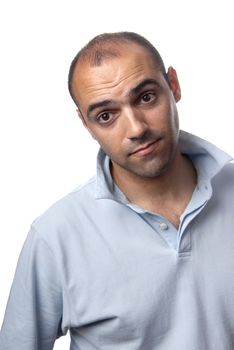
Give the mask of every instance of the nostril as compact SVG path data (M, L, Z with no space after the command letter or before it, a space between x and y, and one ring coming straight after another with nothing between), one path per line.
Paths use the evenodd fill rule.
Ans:
M141 123L141 124L136 125L129 127L128 132L128 138L133 140L134 139L139 140L137 139L142 139L142 138L145 134L147 132L148 128L146 124Z
M147 128L144 133L136 137L137 136L133 137L135 136L129 138L131 141L136 142L139 144L143 144L148 141L152 139L151 134Z

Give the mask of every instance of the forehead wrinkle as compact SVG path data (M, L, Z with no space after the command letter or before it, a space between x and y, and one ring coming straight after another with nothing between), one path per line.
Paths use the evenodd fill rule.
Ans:
M74 87L77 91L77 100L80 100L80 106L83 106L82 99L84 103L84 106L91 103L95 103L104 100L110 99L116 102L115 98L128 97L129 91L133 85L136 85L138 81L147 77L150 78L153 72L157 71L157 68L147 52L134 52L128 50L119 57L110 61L108 60L98 67L91 67L86 61L78 64L79 70L75 73L79 73L77 76L78 79L74 81Z
M134 75L136 75L142 71L143 71L142 66L144 65L140 64L138 66L133 68L130 72L126 74L126 72L122 73L121 71L122 78L120 75L116 77L114 81L113 80L107 81L109 80L104 80L106 78L103 78L104 82L97 81L99 82L92 82L88 83L85 87L87 89L87 93L92 93L93 91L100 92L104 92L100 95L111 93L113 89L117 88L124 82L130 78ZM123 95L128 95L130 91L128 91ZM125 87L125 91L128 88L126 87Z
M128 97L130 98L137 94L148 85L153 85L159 87L160 87L160 85L158 81L154 79L150 78L146 78L141 80L127 91L125 96L123 97ZM96 109L100 108L101 107L108 107L114 103L116 102L111 99L107 100L100 100L99 98L99 100L93 103L90 103L87 110L87 115L88 115Z

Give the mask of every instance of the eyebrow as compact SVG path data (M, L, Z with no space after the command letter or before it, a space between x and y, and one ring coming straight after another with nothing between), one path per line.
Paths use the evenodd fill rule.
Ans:
M107 107L114 102L111 100L102 100L104 101L97 102L90 105L89 106L87 111L87 115L88 115L92 112L94 112L92 111L101 107Z
M131 96L138 94L146 85L152 85L152 84L158 87L160 87L160 84L154 79L144 79L144 80L140 82L128 92L128 95ZM103 101L92 103L94 104L90 104L87 110L87 115L89 118L90 113L94 111L96 109L103 107L109 107L115 101L109 100L103 100Z
M130 96L133 95L137 94L147 85L151 85L149 84L153 85L152 84L159 88L160 86L160 85L157 80L153 79L146 79L144 80L139 83L134 87L130 90L129 94Z

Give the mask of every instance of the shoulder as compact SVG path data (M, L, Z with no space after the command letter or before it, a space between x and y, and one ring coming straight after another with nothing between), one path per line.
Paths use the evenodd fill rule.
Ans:
M234 205L234 164L232 163L228 163L230 164L225 165L219 173L213 178L212 183L214 198L219 201L224 200L228 205L229 206Z
M32 229L37 232L37 236L41 236L47 240L52 237L59 232L67 233L68 231L72 231L71 228L74 227L74 223L79 223L79 220L83 217L83 213L89 208L93 208L95 201L96 181L96 177L93 177L83 184L76 188L65 196L53 204L32 223Z
M214 182L217 183L225 185L233 185L234 187L234 163L232 162L229 163L223 167L221 171L214 177Z

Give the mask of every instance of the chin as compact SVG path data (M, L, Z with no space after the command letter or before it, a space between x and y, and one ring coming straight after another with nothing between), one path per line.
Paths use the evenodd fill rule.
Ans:
M161 176L166 172L167 168L168 167L163 167L159 169L154 169L145 171L143 170L139 171L137 175L141 176L142 177L151 179L160 177Z
M159 163L158 161L157 164L147 164L140 166L129 167L128 169L126 168L128 171L138 176L146 178L154 178L159 177L165 173L168 169L170 166L171 162L169 161L165 161L160 164Z

